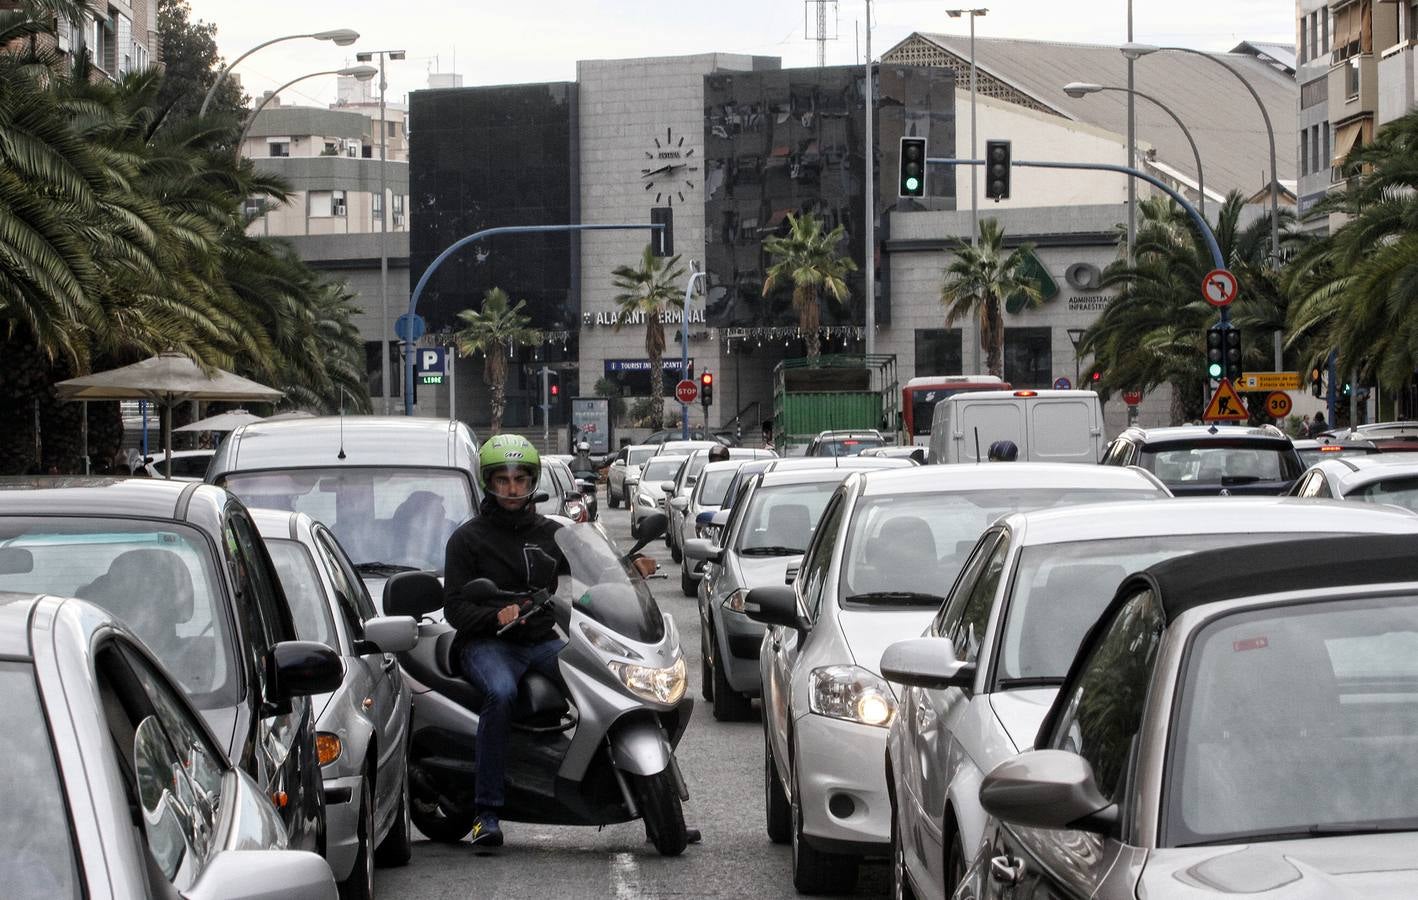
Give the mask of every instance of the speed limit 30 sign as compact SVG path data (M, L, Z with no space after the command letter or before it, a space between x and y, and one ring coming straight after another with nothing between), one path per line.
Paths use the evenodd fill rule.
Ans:
M1289 415L1293 407L1293 401L1287 393L1280 391L1273 391L1266 396L1265 403L1265 409L1268 416L1279 419Z

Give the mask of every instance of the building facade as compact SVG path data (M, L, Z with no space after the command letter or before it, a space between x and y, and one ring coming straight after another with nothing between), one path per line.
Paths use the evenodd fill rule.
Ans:
M1296 78L1299 85L1299 97L1297 105L1298 147L1298 212L1303 215L1328 193L1333 180L1332 134L1329 110L1329 76L1331 65L1331 17L1327 0L1297 0Z
M71 59L84 52L89 55L96 77L116 80L129 73L142 70L161 62L161 54L157 13L159 0L88 0L86 13L78 21L70 21L61 16L57 17L44 43ZM15 0L0 0L0 9L17 9L21 5Z

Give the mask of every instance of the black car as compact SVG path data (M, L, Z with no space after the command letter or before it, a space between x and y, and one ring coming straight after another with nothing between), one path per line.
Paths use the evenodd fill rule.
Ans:
M233 763L247 772L274 803L293 848L321 852L325 803L316 743L315 714L307 695L332 691L340 685L343 665L333 649L299 640L275 567L246 509L233 494L209 484L129 477L123 479L7 479L0 482L0 590L78 597L105 609L139 636L203 716Z
M1286 492L1305 467L1290 439L1281 431L1271 426L1206 426L1197 425L1157 428L1129 427L1108 445L1101 461L1104 465L1137 465L1153 473L1177 496L1232 495L1278 495Z

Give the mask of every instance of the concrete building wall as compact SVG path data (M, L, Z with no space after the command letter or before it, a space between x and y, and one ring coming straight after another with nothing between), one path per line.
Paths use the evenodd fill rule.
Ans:
M1298 148L1297 183L1298 208L1302 214L1327 194L1331 183L1332 130L1330 124L1328 78L1331 65L1331 21L1327 0L1296 0L1297 65L1296 78L1300 91L1296 114L1295 133Z

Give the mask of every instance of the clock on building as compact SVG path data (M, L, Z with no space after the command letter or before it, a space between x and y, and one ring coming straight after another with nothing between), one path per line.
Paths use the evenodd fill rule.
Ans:
M686 201L686 192L695 189L699 171L694 148L686 145L686 136L676 134L667 126L663 136L653 137L653 147L645 150L639 173L644 185L645 192L654 194L654 203L673 205L677 198L681 203Z

